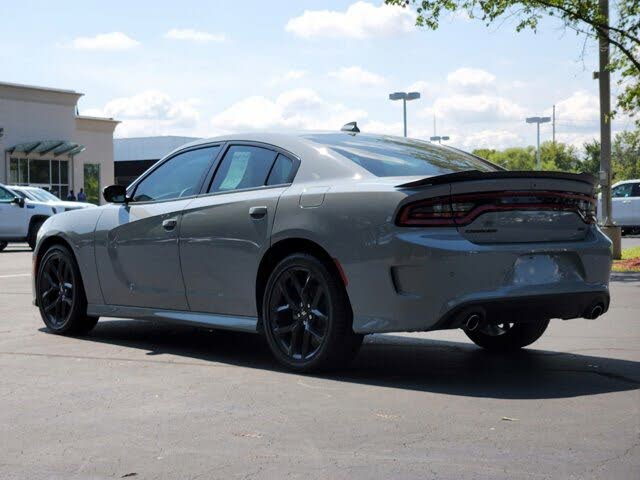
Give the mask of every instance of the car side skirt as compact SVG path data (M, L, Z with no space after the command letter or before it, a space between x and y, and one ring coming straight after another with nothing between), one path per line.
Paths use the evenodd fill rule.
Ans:
M150 308L110 305L104 305L90 304L86 307L88 316L107 317L112 317L158 321L164 321L213 328L254 333L258 332L257 326L258 322L257 317L248 317L234 316L205 313L170 310L161 310Z

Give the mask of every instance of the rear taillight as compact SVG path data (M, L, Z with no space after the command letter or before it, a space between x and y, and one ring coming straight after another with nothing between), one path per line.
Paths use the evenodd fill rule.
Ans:
M572 211L580 215L585 223L595 223L596 217L596 198L583 194L547 191L512 191L510 192L494 192L437 197L408 204L401 209L396 222L399 226L461 226L469 224L482 214L490 212L528 210L529 211Z

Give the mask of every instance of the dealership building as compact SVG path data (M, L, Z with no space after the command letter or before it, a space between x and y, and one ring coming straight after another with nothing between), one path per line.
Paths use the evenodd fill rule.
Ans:
M46 188L61 198L65 198L71 189L76 194L83 187L90 202L103 203L100 192L104 187L114 183L114 152L113 133L118 121L111 119L78 115L77 102L83 94L75 91L31 86L0 82L0 183L11 185L31 185Z

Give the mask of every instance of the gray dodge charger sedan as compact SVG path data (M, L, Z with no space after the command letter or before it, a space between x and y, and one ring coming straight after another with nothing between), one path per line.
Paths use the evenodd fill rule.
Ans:
M218 137L185 145L158 162L129 187L113 186L104 189L105 206L52 216L40 229L34 254L34 300L50 332L75 335L91 331L100 317L120 317L173 322L263 334L277 360L297 372L341 366L356 354L364 335L378 332L421 331L460 328L479 346L494 350L516 350L539 339L552 319L597 318L609 307L610 243L595 224L594 178L585 174L509 171L462 151L412 139L362 134L355 131L330 133L252 134Z

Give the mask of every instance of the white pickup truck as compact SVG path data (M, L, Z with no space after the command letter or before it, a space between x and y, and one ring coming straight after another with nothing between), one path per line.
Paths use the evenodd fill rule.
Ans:
M27 242L32 249L34 248L38 231L41 226L47 218L57 213L55 208L45 203L32 201L21 197L0 183L0 251L4 250L9 242Z

